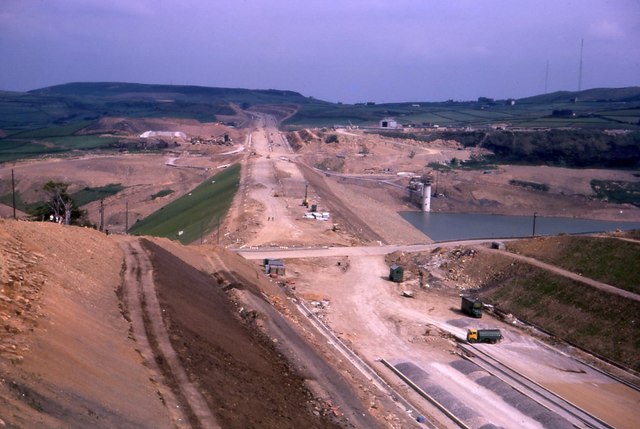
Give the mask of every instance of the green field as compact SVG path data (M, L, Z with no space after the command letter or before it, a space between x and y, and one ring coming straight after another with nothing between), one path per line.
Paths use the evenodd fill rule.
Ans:
M135 235L146 235L171 238L185 244L191 243L214 230L219 219L224 218L231 204L233 198L239 186L240 174L240 164L234 164L223 171L209 178L190 192L168 204L132 226L128 232Z
M637 320L640 313L640 303L614 295L520 262L514 262L495 276L480 294L485 301L495 305L501 310L512 314L518 318L542 327L556 336L636 370L640 370L640 338L637 334Z
M50 137L63 137L70 136L92 124L95 121L80 121L64 125L15 132L9 134L9 137L16 139L40 139Z
M39 139L16 139L12 138L0 139L0 162L8 162L27 158L31 158L51 154L59 154L75 150L109 149L110 145L118 141L118 138L102 137L92 135L82 136L72 136L47 137Z
M120 183L116 184L110 184L99 187L86 187L81 190L74 193L71 196L78 206L81 207L91 202L103 199L112 196L125 189Z
M609 238L601 238L569 236L537 238L534 246L530 245L530 240L511 242L506 247L511 251L526 255L583 275L589 278L629 291L640 294L640 268L637 263L640 259L640 244Z

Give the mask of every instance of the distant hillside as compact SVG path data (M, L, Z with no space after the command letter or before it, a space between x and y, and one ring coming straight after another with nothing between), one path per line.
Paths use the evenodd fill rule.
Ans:
M108 82L83 82L52 86L23 93L0 91L0 138L8 149L9 145L23 145L23 141L12 137L25 131L64 126L93 121L106 117L143 118L189 118L204 122L216 121L236 114L237 107L267 112L280 112L286 126L293 128L341 125L376 126L383 117L392 117L404 127L462 127L489 128L498 123L500 127L539 128L574 128L640 130L640 87L591 89L578 92L564 91L524 98L514 103L482 97L476 101L421 102L336 104L304 96L294 91L270 89L263 90ZM30 152L31 148L22 148L21 153ZM286 105L285 111L278 108Z
M538 104L566 103L575 99L579 102L640 102L640 87L627 87L623 88L597 88L580 91L561 91L518 99L517 103Z
M218 120L217 115L232 116L237 114L230 104L232 103L246 109L258 105L278 105L299 106L307 103L322 104L330 104L302 96L297 92L271 89L259 90L232 88L215 88L196 86L160 85L107 82L85 82L59 85L38 89L23 93L19 92L0 91L0 129L5 133L0 135L6 137L17 132L63 125L85 121L93 121L103 117L122 117L149 118L166 117L195 119L204 122L212 122Z
M225 88L193 86L145 84L109 82L78 82L52 86L29 91L30 94L49 96L62 96L91 97L111 99L143 99L164 102L181 100L182 101L218 101L253 104L279 104L284 103L289 104L294 103L303 104L314 100L293 91L269 89L265 90L259 90L235 88Z

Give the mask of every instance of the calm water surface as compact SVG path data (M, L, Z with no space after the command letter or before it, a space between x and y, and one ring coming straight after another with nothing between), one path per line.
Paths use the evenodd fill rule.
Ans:
M443 241L486 238L520 237L533 235L534 225L534 216L517 216L482 214L450 213L400 212L401 216L415 227L435 241ZM623 222L555 217L549 217L535 216L535 235L556 235L562 233L581 233L611 231L618 229L623 230L640 229L640 222Z

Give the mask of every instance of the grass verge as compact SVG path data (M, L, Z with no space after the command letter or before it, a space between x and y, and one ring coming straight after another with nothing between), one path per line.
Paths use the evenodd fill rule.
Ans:
M507 250L525 255L585 276L592 279L635 293L640 294L640 268L638 264L640 260L640 244L612 238L565 236L545 237L508 243Z
M480 293L483 299L523 320L539 325L558 337L638 371L640 367L640 337L637 333L640 322L640 302L634 301L610 294L572 280L549 273L541 269L519 262L508 265L508 266L484 285Z
M234 164L217 175L210 177L190 192L168 204L132 226L128 232L132 234L165 237L179 241L184 244L190 243L214 230L216 220L225 216L231 204L233 198L239 186L240 176L240 164Z

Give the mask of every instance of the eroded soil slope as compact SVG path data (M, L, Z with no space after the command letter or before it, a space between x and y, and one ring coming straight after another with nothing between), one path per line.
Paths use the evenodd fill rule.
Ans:
M128 337L129 325L121 313L116 292L121 283L122 255L117 245L105 235L93 230L48 223L35 223L1 220L0 225L0 360L0 426L28 428L45 427L137 428L144 427L171 427L169 416L155 385L154 377L143 364L132 340Z
M152 242L144 241L145 247L150 250L161 305L166 314L165 323L168 327L173 345L191 378L199 384L212 411L222 426L226 428L333 428L338 426L320 415L324 412L317 408L315 401L305 386L303 379L297 375L267 337L255 329L257 321L255 312L244 311L228 297L222 286L224 280L216 273L212 276L196 269ZM240 284L230 284L234 288L245 288Z

